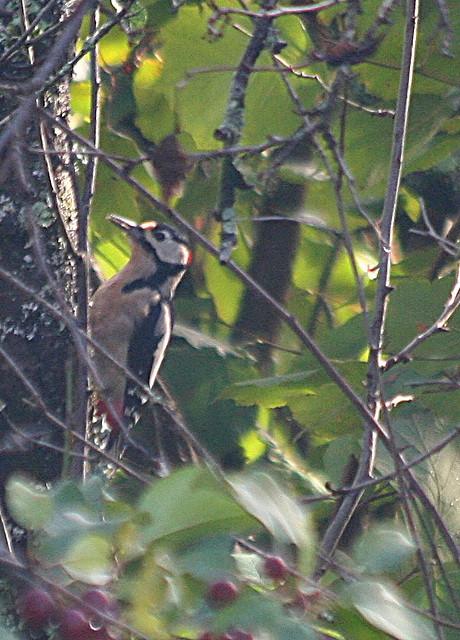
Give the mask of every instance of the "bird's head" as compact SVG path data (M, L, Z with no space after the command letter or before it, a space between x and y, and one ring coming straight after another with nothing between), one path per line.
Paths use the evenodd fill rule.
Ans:
M108 215L108 220L124 230L130 240L132 246L133 252L142 251L152 258L154 262L167 268L168 266L178 268L186 269L191 263L193 255L187 239L175 229L167 224L150 221L139 224L123 217L114 214Z

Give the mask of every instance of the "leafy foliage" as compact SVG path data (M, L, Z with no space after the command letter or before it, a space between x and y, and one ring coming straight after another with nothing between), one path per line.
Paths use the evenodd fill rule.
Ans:
M189 230L195 258L177 293L175 332L151 402L172 434L190 437L197 462L155 477L144 444L145 420L132 425L132 440L118 460L107 455L93 438L85 453L89 470L84 481L65 476L44 488L23 473L10 476L4 488L7 513L27 534L24 567L2 541L0 552L27 581L49 590L59 612L38 631L49 640L66 640L62 613L77 607L86 626L97 616L93 640L234 638L241 632L256 639L453 640L458 629L458 558L454 550L459 524L458 434L460 301L458 262L460 191L458 156L458 89L452 57L459 54L459 14L446 15L444 2L423 2L403 159L391 158L402 103L401 78L407 66L408 21L403 7L397 2L323 3L314 11L297 3L181 2L138 0L115 8L109 2L82 22L79 46L95 53L102 84L95 100L96 67L88 52L76 65L71 87L73 163L80 195L90 191L92 158L99 156L89 230L92 252L102 276L111 277L129 258L128 240L105 219L111 212L138 221L161 219ZM1 637L22 640L34 632L7 601L0 601ZM117 600L117 609L86 608L84 594L98 586ZM235 593L223 607L209 601L209 587L217 582L232 583ZM268 556L278 558L287 572L278 581L263 570ZM403 171L395 182L396 210L388 215L388 188L399 163ZM354 494L357 498L344 517L340 512ZM391 255L388 280L382 277L387 255ZM43 410L33 393L27 401ZM100 120L100 141L92 128ZM18 630L6 628L12 617Z

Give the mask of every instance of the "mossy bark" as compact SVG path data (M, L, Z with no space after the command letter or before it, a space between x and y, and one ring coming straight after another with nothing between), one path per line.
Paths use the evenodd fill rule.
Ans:
M39 444L35 441L42 439L62 447L65 435L46 414L53 414L65 421L74 350L66 326L54 317L33 297L23 292L12 282L2 277L0 281L0 346L5 353L0 353L0 478L2 482L14 471L26 472L42 480L50 480L62 474L62 454ZM43 145L62 152L67 150L67 140L58 132L40 123L38 112L34 109L27 121L21 140L14 137L3 155L2 174L4 178L0 193L0 267L53 304L57 304L49 280L40 265L37 253L44 259L71 311L75 314L76 257L72 247L77 228L76 194L71 172L59 154L44 158ZM58 23L68 11L68 4L63 1L44 13L34 31L34 40L38 34L43 36L38 45L29 48L24 42L0 67L3 83L11 83L13 90L0 95L0 119L4 124L0 134L9 126L7 118L13 117L21 103L20 84L33 78L60 33L49 29ZM23 15L20 1L12 0L4 7L12 16L3 18L1 42L3 54L11 48L46 5L45 0L28 3L27 16ZM66 116L69 109L69 78L64 78L44 93L38 92L37 102L58 116ZM32 240L31 219L41 238L40 247Z

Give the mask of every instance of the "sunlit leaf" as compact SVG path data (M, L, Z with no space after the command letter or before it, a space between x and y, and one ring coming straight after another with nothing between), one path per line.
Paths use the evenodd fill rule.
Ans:
M92 534L78 538L75 542L69 549L63 563L63 566L71 576L77 579L90 584L103 585L107 583L111 580L115 568L114 564L112 547L110 543L106 538Z
M378 582L365 581L355 583L348 586L348 592L356 608L366 620L398 640L432 640L436 638L431 625L425 618L409 609L401 599L395 590L388 586Z
M213 629L220 634L229 628L241 628L256 634L267 635L273 640L313 640L318 637L311 627L306 623L288 616L283 609L281 603L273 598L269 599L260 594L246 592L240 596L236 603L222 609L214 618Z
M294 544L301 549L307 549L313 546L314 536L308 515L293 498L288 495L268 474L258 472L235 478L232 483L240 502L254 517L258 518L278 541L290 544Z
M14 476L8 480L6 487L6 497L10 513L18 524L30 530L35 530L43 528L50 518L53 512L52 498L49 491L26 478L21 476Z
M367 531L363 535L354 548L353 553L354 560L360 565L365 572L376 572L395 569L403 562L413 556L415 550L415 546L408 534L389 525L387 526L382 525L372 527Z
M199 540L204 534L209 536L224 532L239 533L258 526L256 521L247 514L234 499L229 491L206 470L190 467L177 471L166 478L158 480L143 494L137 507L150 515L151 521L141 530L141 540L146 543L165 541L173 545L181 545Z
M304 373L294 374L270 378L250 380L235 384L225 389L222 395L227 398L232 398L242 405L250 405L257 404L263 407L270 408L282 406L289 403L289 398L293 396L306 395L315 393L308 387L308 378L315 372L306 372Z

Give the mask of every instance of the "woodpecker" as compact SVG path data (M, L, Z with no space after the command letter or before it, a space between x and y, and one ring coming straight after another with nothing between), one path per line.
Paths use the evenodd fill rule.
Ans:
M168 225L151 221L139 224L117 215L112 214L107 218L126 232L131 244L131 257L127 264L114 276L97 289L90 303L90 329L92 338L110 354L116 361L124 366L148 386L153 386L171 337L173 324L173 300L176 289L192 260L192 252L185 237ZM95 347L93 360L100 384L100 399L97 404L97 412L105 416L109 426L115 433L125 414L128 382L125 373Z

